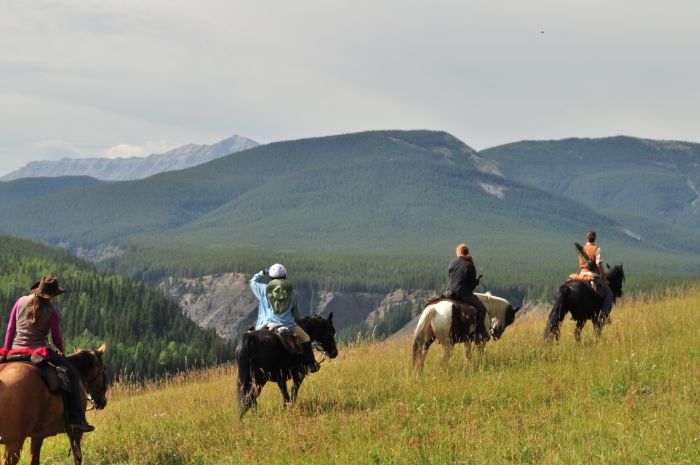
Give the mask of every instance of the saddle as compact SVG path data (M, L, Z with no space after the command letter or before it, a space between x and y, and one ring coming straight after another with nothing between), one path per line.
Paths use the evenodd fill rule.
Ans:
M67 394L71 392L71 384L67 368L63 366L59 366L49 362L48 353L46 347L33 350L31 349L15 349L8 351L4 348L0 348L0 364L17 362L29 364L38 368L40 375L50 393L57 394Z
M275 324L268 324L259 329L258 331L268 331L275 335L280 341L285 350L292 355L299 355L303 354L303 348L297 336L284 326Z
M582 281L588 284L597 296L602 298L603 296L602 290L598 284L596 277L588 274L580 273L573 273L568 276L568 280L575 280Z

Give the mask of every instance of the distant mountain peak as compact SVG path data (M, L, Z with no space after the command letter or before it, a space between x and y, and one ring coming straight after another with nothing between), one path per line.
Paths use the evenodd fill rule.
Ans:
M5 181L31 177L88 176L96 179L115 181L142 179L166 171L180 170L201 164L229 154L256 147L258 143L250 139L238 135L234 135L214 144L208 145L188 144L160 154L153 154L143 157L116 158L65 158L55 161L36 161L30 162L23 167L4 176L0 180Z

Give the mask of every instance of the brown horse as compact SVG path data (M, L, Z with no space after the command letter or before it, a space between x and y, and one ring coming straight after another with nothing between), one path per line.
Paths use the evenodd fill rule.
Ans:
M39 465L41 447L45 438L66 432L69 438L75 465L82 464L81 440L82 433L67 432L65 426L64 403L62 396L50 393L40 375L38 368L26 363L13 362L0 365L0 441L5 444L4 465L16 465L19 459L24 442L27 437L31 437L30 465ZM88 397L93 403L96 410L106 407L106 393L108 385L105 365L102 360L105 349L104 343L98 350L86 350L76 349L75 353L68 356L67 360L75 367L80 374L83 389L81 393L82 406L86 408Z

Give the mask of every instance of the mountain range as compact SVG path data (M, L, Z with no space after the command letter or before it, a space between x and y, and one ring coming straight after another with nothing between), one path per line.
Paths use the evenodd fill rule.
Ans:
M66 158L54 161L33 161L23 167L4 176L0 180L7 181L23 178L38 177L87 176L102 180L115 180L119 181L141 179L161 172L179 170L207 162L225 155L255 147L260 144L250 139L236 135L214 144L208 145L189 144L161 154L153 154L147 157L111 158L80 158L74 159Z
M526 168L535 155L506 157L507 146L478 153L449 133L434 131L373 131L361 133L279 142L241 151L186 169L158 174L142 180L75 186L76 180L68 178L71 187L50 195L0 201L0 231L75 248L117 244L127 252L112 264L128 263L140 273L159 265L172 271L178 268L205 273L220 271L255 271L255 263L283 255L316 281L352 277L360 288L385 279L389 288L410 276L417 280L439 273L455 244L467 240L493 277L499 273L518 274L522 281L546 269L567 270L576 259L571 243L592 227L610 250L632 268L646 269L652 259L661 273L696 271L700 248L696 231L641 211L625 207L619 215L582 195L565 195L546 182L563 178L572 169L571 180L583 175L594 178L615 172L611 165L591 163L571 168L560 166L567 157L552 156L539 170ZM620 156L619 177L629 179L635 155ZM615 153L618 139L595 142ZM641 165L651 178L656 160ZM49 204L51 215L26 214L46 209ZM663 191L664 181L646 184ZM14 191L15 180L1 187ZM664 242L649 239L661 236Z

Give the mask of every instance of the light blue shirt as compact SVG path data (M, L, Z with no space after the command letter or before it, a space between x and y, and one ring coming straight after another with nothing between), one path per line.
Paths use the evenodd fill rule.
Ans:
M255 327L258 329L269 323L278 324L286 327L292 330L297 326L296 321L299 317L299 312L295 292L292 293L292 297L289 305L287 309L280 313L275 313L272 308L267 296L267 284L262 283L263 273L258 271L252 278L250 282L251 289L256 297L259 301L258 316Z

